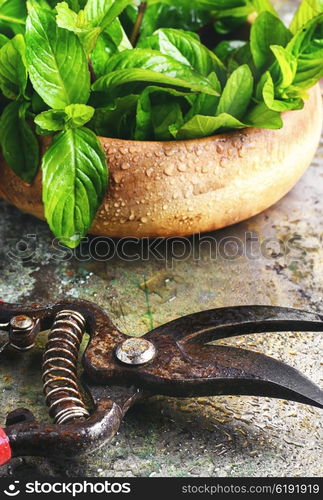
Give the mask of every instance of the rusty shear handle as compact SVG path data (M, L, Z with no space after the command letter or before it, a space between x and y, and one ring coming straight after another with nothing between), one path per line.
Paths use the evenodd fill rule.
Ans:
M46 398L46 402L50 409L49 414L57 424L67 423L79 418L87 418L89 414L85 406L78 382L77 375L77 366L80 347L85 331L85 319L81 313L71 310L66 309L61 311L56 315L54 323L49 334L48 340L43 358L43 377L44 391Z
M8 341L5 345L25 352L33 347L37 333L51 328L43 359L43 376L44 392L50 415L56 423L49 425L40 425L29 410L18 409L8 415L3 435L8 438L0 440L0 463L1 461L1 445L4 451L3 462L11 456L33 455L72 456L97 449L116 434L125 412L131 404L131 399L138 390L132 389L124 400L117 403L108 397L92 398L92 405L95 409L91 416L86 408L77 377L77 366L80 347L85 330L93 335L102 329L111 330L111 335L115 338L122 334L115 329L106 314L98 307L85 301L65 301L44 307L40 306L27 307L1 303L0 308L0 320L2 328L8 332Z

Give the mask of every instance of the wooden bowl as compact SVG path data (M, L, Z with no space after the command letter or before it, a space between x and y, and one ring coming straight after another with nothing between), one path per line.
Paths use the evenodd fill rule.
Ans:
M116 237L174 237L215 230L241 221L259 213L279 200L294 186L309 165L316 151L320 137L322 122L321 90L318 85L312 89L303 110L283 113L284 127L280 130L247 129L201 139L170 142L147 142L100 138L106 155L110 171L110 182L104 199L90 232L94 234ZM41 192L41 172L32 185L26 184L16 176L1 158L0 163L0 196L23 211L44 219ZM41 139L43 148L48 144L48 139Z

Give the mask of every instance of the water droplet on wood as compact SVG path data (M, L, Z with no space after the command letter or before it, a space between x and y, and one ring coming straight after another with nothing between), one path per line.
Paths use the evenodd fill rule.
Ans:
M172 166L167 166L164 170L164 172L167 176L171 176L174 175L174 167Z

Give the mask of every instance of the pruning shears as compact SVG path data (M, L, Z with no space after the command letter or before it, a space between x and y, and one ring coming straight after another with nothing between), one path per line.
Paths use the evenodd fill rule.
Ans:
M297 370L282 362L262 354L237 347L209 343L222 339L248 334L258 334L268 332L311 331L323 332L323 315L289 308L265 306L243 306L215 309L187 315L158 327L141 337L129 337L116 328L104 310L91 302L68 300L44 306L34 305L29 307L0 303L0 329L6 332L7 339L0 348L0 356L4 356L9 349L15 349L23 353L33 348L38 333L49 330L48 338L43 357L42 371L44 395L53 424L38 423L32 412L26 409L18 409L8 414L5 428L0 430L0 465L6 463L15 456L71 457L96 450L115 435L127 411L139 400L156 395L183 397L230 395L262 396L285 399L323 408L323 391ZM90 340L83 356L83 373L79 379L77 367L81 343L85 332L90 333Z

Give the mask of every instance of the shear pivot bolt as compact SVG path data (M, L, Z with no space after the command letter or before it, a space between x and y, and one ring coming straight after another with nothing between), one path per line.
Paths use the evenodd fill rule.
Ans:
M33 319L27 316L23 315L18 315L20 316L16 316L11 319L10 324L11 328L16 331L24 331L29 330L34 326L34 322Z
M149 362L154 358L156 354L156 350L153 344L146 339L138 338L130 338L125 341L117 347L116 352L116 358L123 363L131 365L140 365L145 364Z

